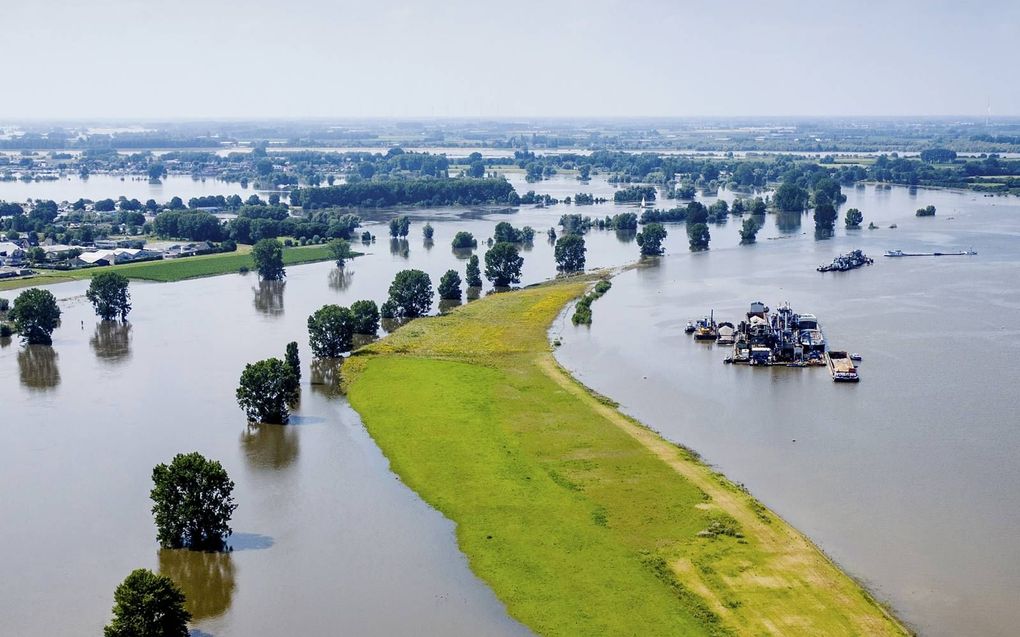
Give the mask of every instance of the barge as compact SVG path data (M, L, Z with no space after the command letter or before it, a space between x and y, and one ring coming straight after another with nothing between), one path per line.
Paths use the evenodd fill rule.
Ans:
M977 252L973 250L969 250L953 252L932 252L924 253L906 252L896 249L898 250L889 250L883 255L886 257L898 258L903 257L914 257L937 256L972 256L977 255Z
M859 375L857 369L850 355L844 351L833 351L826 352L825 357L829 370L834 382L859 382Z

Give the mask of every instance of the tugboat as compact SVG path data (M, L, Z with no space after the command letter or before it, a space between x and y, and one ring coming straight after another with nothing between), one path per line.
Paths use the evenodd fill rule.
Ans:
M838 271L842 272L873 264L873 260L865 255L861 250L854 250L844 255L838 255L830 264L817 267L817 272L823 272Z
M714 310L710 313L710 317L706 317L698 321L695 327L694 336L694 340L707 341L715 341L719 334L717 325L714 320Z

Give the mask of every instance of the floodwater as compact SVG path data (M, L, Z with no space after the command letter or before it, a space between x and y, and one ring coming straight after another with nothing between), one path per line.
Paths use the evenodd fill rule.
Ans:
M688 445L779 513L868 586L924 636L1015 635L1020 621L1020 543L1020 430L1017 426L1020 399L1013 386L1020 353L1020 331L1015 322L1020 305L1020 199L941 191L877 190L849 189L846 207L857 207L882 230L838 231L834 240L814 241L811 216L804 216L802 234L741 248L730 236L707 253L690 254L678 232L667 239L667 256L617 277L611 292L594 304L592 327L559 326L564 342L557 357L587 385L621 402L622 408L672 440ZM755 299L774 307L788 300L796 311L817 314L832 348L862 353L859 385L834 384L826 369L754 368L722 364L728 348L697 343L682 332L686 322L715 310L715 318L738 323ZM875 265L846 273L818 274L814 268L855 247L874 257ZM974 246L979 256L889 259L880 256L885 250L954 251ZM934 219L917 219L913 211L931 203L939 210Z
M401 484L344 399L311 387L305 318L321 305L370 298L380 303L395 272L412 266L429 272L434 284L448 267L463 273L466 257L449 249L455 231L470 230L483 243L499 220L536 227L535 245L524 250L524 285L555 276L552 247L543 234L566 211L601 216L634 208L607 206L414 211L410 237L390 242L381 217L367 226L380 238L342 272L328 262L290 268L285 284L259 284L253 275L233 275L168 284L131 283L134 308L127 326L99 323L83 296L84 282L52 286L65 314L52 348L0 343L0 510L2 526L0 608L5 630L18 635L95 635L109 618L114 586L135 567L155 568L176 578L190 595L195 629L214 636L359 634L527 635L470 569L456 545L453 525ZM561 359L583 379L668 436L695 448L796 525L927 634L1000 634L1020 620L1008 595L1017 589L1018 554L1009 531L1017 529L1017 433L1010 428L1017 405L1001 378L1018 354L1005 311L1020 308L1015 285L1017 228L1016 201L944 192L850 190L851 202L884 228L816 243L809 218L768 218L756 246L737 246L739 219L713 228L713 250L689 255L682 226L670 226L666 256L618 277L611 292L596 303L592 328L565 327ZM695 346L681 333L685 321L711 308L731 319L757 298L818 313L832 343L864 354L863 381L856 387L833 386L824 370L761 370L723 366L720 348ZM148 496L152 466L194 449L222 462L237 485L232 554L216 555L157 549ZM248 427L233 395L243 364L282 352L287 341L299 341L304 368L302 401L289 426ZM976 247L979 257L889 261L843 276L819 275L813 267L858 244L876 255L886 248ZM588 267L625 265L638 256L633 234L593 230L587 237ZM560 197L580 191L611 197L613 188L602 179L586 184L561 175L549 181L514 186ZM912 210L932 202L940 209L936 219L915 219ZM436 228L431 245L420 234L426 219Z
M57 202L68 201L73 202L80 198L95 200L109 198L116 199L121 196L144 202L150 198L161 203L168 201L175 196L180 196L185 203L193 197L237 194L245 198L256 192L265 199L265 194L250 187L246 189L236 182L229 182L212 178L198 179L183 175L169 175L157 183L150 183L147 177L95 174L83 179L77 175L69 175L53 180L27 182L19 180L0 181L0 201L24 202L28 199L50 199Z

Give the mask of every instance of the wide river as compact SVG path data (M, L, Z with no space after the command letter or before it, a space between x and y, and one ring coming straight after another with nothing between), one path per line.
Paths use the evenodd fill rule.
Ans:
M52 348L27 348L7 339L0 347L0 517L2 525L0 603L5 633L24 635L95 635L108 620L114 586L134 567L155 568L178 579L194 601L197 630L221 636L369 634L526 635L472 572L456 545L453 526L400 483L344 399L309 385L306 316L322 305L371 298L381 303L394 273L409 266L426 270L435 281L450 266L463 272L464 260L448 248L453 233L464 228L485 239L500 219L539 229L534 247L525 252L524 284L555 276L552 250L543 233L564 211L605 216L625 209L607 205L507 211L447 209L415 212L409 241L391 243L383 237L341 274L328 262L289 268L285 285L259 285L253 276L232 275L170 284L132 283L134 308L128 329L101 325L84 299L84 282L52 286L65 314ZM809 216L795 229L795 220L769 217L756 246L737 246L738 219L713 229L712 251L690 255L681 226L671 226L666 256L618 276L610 293L596 303L591 329L562 325L560 357L579 377L667 436L695 449L797 526L926 635L1009 635L1020 622L1020 557L1014 535L1020 524L1017 401L1006 380L1020 352L1008 316L1020 306L1015 276L1020 249L1020 208L1016 200L938 191L876 190L848 189L849 201L882 227L815 242ZM834 386L824 369L763 370L722 365L722 348L694 344L681 331L687 320L714 308L718 317L734 321L757 299L818 314L831 343L865 355L859 386ZM158 551L148 498L152 466L193 449L221 461L236 482L233 552L226 556ZM306 370L301 404L290 426L248 427L232 396L243 364L281 352L289 340L298 340ZM980 256L890 260L844 275L819 275L813 268L854 246L878 256L884 249L963 248L973 246ZM589 266L619 266L636 260L634 237L593 230L587 237ZM558 179L517 188L562 196L580 191L612 195L611 185ZM916 219L913 210L930 202L939 208L936 219ZM424 245L420 228L427 218L437 228L434 245Z

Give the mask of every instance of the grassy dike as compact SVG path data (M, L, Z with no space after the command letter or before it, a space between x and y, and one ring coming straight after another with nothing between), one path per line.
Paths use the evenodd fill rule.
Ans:
M592 280L575 279L487 297L442 316L416 320L386 338L358 351L343 366L350 401L402 480L457 525L457 539L473 570L492 587L511 615L542 635L903 635L909 633L852 580L791 526L689 453L620 413L611 402L583 388L557 365L550 350L546 331L565 305L585 292Z
M36 276L0 281L0 291L21 288L33 287L90 278L96 273L111 270L122 274L130 279L169 282L238 272L242 265L254 270L254 263L250 254L251 246L239 246L238 251L188 257L109 266L101 268L86 268L72 271L38 270ZM331 256L328 247L324 245L283 248L284 265L292 265L329 260Z

